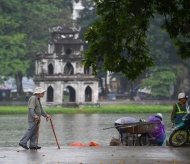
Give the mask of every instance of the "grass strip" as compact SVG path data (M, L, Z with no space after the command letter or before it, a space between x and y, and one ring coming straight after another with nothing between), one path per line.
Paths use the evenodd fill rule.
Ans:
M45 107L43 108L47 113L52 114L92 114L97 113L102 114L106 114L111 113L109 114L116 113L158 113L156 112L164 113L168 113L172 111L172 106L156 105L136 105L128 104L130 105L125 105L109 106L91 107L75 108L57 107ZM26 106L0 106L0 115L7 114L26 114L28 110L28 107Z

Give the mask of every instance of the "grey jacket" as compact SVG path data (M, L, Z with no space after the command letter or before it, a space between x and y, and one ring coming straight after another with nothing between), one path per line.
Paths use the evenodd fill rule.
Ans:
M31 96L28 102L28 121L35 121L35 118L34 118L36 115L40 117L42 116L47 117L47 113L43 110L41 104L40 99L39 99L34 95L32 96Z

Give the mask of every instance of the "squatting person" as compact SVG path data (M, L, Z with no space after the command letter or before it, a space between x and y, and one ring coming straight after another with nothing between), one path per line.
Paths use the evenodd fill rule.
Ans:
M156 122L158 123L153 131L149 132L150 136L151 136L155 139L152 140L152 143L158 146L163 146L164 142L166 139L166 128L164 122L162 121L163 117L164 116L160 113L158 113L154 116L150 116L148 121L151 122Z

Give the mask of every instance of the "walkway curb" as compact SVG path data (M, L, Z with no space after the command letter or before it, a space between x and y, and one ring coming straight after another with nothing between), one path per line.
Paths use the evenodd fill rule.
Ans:
M59 149L56 147L44 147L39 150L26 150L21 147L0 147L0 163L3 164L38 164L51 164L55 163L72 164L117 164L121 163L132 164L174 164L190 164L189 147L176 148L170 147L161 147L151 146L147 147L137 146L136 147L132 146L107 146L103 147L62 147Z

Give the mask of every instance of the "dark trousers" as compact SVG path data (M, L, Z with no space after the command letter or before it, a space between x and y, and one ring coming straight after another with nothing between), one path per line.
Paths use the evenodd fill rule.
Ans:
M30 141L30 147L35 147L36 145L36 140L38 129L38 123L34 121L29 121L28 124L29 126L27 130L22 138L19 143L25 146L27 146L27 142Z
M122 145L123 144L124 144L125 139L126 135L126 131L124 127L123 129L121 125L123 124L121 124L115 123L114 125L115 127L118 131L120 135Z

